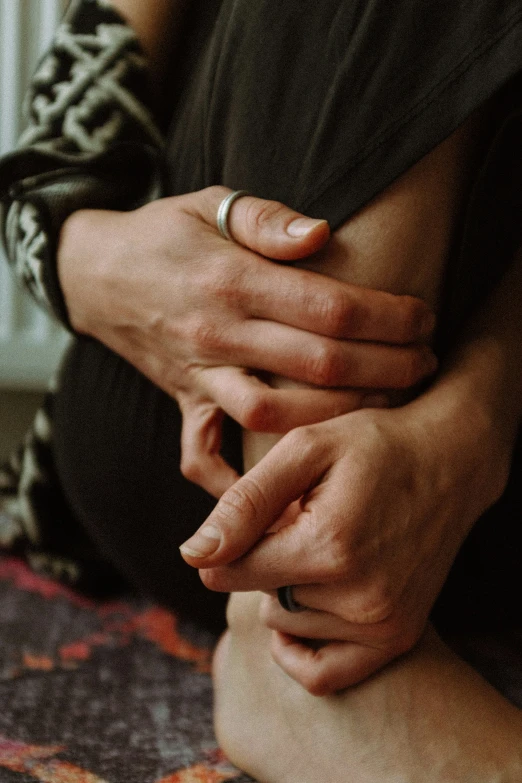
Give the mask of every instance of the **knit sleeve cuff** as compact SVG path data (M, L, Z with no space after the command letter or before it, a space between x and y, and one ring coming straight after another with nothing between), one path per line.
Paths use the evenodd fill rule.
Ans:
M70 328L66 305L57 273L56 254L60 229L65 219L76 210L84 208L130 210L163 195L165 179L163 165L164 139L154 117L147 65L134 32L105 0L76 0L70 6L49 50L40 63L31 81L25 103L28 122L15 151L0 159L0 219L7 256L17 277L39 303Z

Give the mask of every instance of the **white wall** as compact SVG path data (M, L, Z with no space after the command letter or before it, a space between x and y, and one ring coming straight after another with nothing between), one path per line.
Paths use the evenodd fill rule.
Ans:
M20 291L7 265L0 247L0 388L44 389L57 364L66 343L66 336L62 329L51 323L47 316L34 305L29 296ZM14 148L21 126L21 104L25 86L40 55L47 47L66 4L66 0L0 0L0 155Z

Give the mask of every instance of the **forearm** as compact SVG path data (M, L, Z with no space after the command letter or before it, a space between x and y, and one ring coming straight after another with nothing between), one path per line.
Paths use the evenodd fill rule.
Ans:
M502 453L510 456L518 433L522 411L522 312L520 308L522 297L522 254L521 250L488 300L472 318L432 387L419 399L418 405L439 406L441 411L450 410L450 406L455 406L463 412L468 411L466 418L471 426L482 426L495 435Z

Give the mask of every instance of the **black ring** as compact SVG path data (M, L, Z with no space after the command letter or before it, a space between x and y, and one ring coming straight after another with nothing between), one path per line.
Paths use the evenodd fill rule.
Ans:
M307 608L296 601L293 596L293 586L284 586L277 589L278 600L282 608L291 613L296 613L306 611Z

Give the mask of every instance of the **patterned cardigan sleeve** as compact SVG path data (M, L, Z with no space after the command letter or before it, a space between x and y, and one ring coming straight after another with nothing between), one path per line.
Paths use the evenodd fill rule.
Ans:
M134 32L106 0L73 0L48 51L41 61L31 81L25 104L27 123L16 150L0 159L0 220L7 257L17 277L39 303L70 328L66 305L57 275L56 250L61 225L70 214L80 208L132 209L161 196L164 190L163 157L164 140L150 104L151 92L147 65Z

